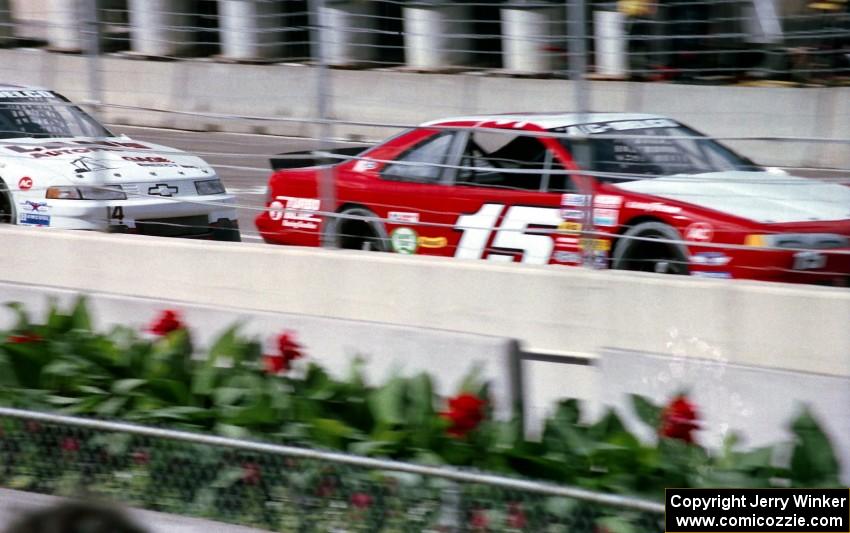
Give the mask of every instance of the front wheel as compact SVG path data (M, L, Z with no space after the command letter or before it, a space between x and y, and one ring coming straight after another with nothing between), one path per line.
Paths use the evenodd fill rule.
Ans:
M11 195L5 182L0 179L0 223L13 223L14 213L12 204Z
M612 255L612 269L688 275L688 251L682 243L683 239L676 229L666 224L659 222L645 222L633 226L619 238ZM656 239L660 239L673 242L657 242Z

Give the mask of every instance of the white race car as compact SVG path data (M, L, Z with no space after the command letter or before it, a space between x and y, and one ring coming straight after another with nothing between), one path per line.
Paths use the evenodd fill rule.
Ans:
M82 110L57 93L39 88L0 85L0 221L22 225L234 241L240 240L234 197L228 194L214 170L202 159L175 149L133 140L123 135L117 137Z

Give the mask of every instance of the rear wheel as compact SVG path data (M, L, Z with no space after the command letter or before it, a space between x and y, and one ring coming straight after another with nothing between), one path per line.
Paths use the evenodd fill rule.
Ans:
M328 225L326 230L336 248L375 251L386 251L387 235L376 214L365 208L354 207L345 209Z
M612 269L664 273L680 275L688 275L688 256L686 248L681 244L682 238L674 228L661 222L646 222L635 225L627 231L620 237L612 255ZM656 242L655 239L660 239L680 242Z

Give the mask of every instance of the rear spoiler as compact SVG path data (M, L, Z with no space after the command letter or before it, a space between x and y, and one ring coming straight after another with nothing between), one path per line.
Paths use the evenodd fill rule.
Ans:
M320 151L304 151L284 153L278 155L283 157L274 157L270 159L271 166L273 170L279 170L338 164L346 161L348 159L322 157L319 153L328 153L335 154L340 156L353 157L362 153L370 147L359 146Z

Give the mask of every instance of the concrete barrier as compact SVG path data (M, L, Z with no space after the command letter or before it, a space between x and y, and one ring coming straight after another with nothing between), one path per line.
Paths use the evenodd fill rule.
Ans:
M316 118L317 68L294 65L239 65L200 61L167 62L131 60L107 56L99 60L105 103L140 108L136 109L103 108L104 118L117 123L201 130L217 130L315 136L318 127L307 122L284 122L222 119L203 115L208 113L281 117L306 120ZM850 88L756 88L733 86L697 86L659 83L589 82L590 105L593 110L661 113L672 116L708 134L723 137L813 137L823 139L850 139ZM390 124L417 124L430 119L460 114L518 111L562 111L574 107L573 83L561 80L520 79L488 76L420 74L390 71L331 70L332 119ZM4 82L43 85L59 91L78 101L89 98L86 58L29 50L0 50L0 77ZM845 143L737 141L727 143L760 163L779 166L850 167L850 151ZM333 134L340 136L356 135L377 139L399 132L397 128L336 125ZM157 109L196 113L196 116L146 110Z
M603 347L669 354L671 339L696 337L717 348L730 363L850 377L850 292L845 289L693 278L624 272L484 262L352 251L337 251L240 243L212 243L123 235L109 235L30 228L0 227L0 244L7 253L0 281L12 284L30 284L158 299L165 298L210 306L221 306L453 331L520 339L530 351L595 354Z

